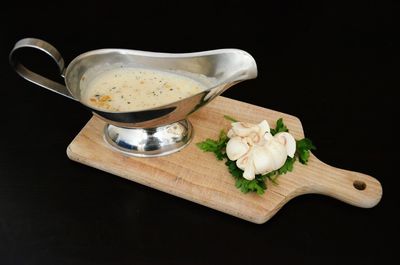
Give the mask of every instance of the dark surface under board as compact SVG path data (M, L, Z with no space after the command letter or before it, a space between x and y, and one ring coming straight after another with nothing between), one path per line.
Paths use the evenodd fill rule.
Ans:
M62 1L48 5L32 2L26 5L19 2L2 7L0 12L1 44L0 64L2 76L0 132L0 265L23 264L258 264L394 264L396 246L388 243L399 238L399 219L395 215L399 208L397 162L398 150L396 105L398 100L392 93L395 82L393 11L395 7L382 1L339 3L335 1L270 1L263 6L249 1L194 2L186 1L133 2L128 6L112 2L91 4ZM297 116L301 119L306 135L317 144L316 156L331 165L365 173L375 177L382 183L384 192L381 203L373 209L360 209L330 198L317 195L297 197L266 224L256 225L71 161L66 156L66 147L91 117L91 113L76 103L25 81L8 66L8 54L16 41L25 37L42 38L53 44L62 54L67 63L81 53L98 48L113 47L165 52L188 52L222 48L239 48L250 52L258 62L259 78L238 84L223 94L228 97ZM27 64L56 80L57 70L53 62L41 54L26 52Z

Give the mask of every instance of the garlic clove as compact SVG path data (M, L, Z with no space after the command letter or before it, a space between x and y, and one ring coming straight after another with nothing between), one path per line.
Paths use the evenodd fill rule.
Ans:
M248 180L252 180L255 179L255 172L254 165L251 164L253 163L249 163L245 169L244 170L243 177Z
M268 141L274 140L274 136L270 133L266 132L268 133L265 133L263 137L264 137L265 142L270 142Z
M277 170L281 168L285 163L287 159L287 155L282 153L280 153L280 155L273 156L274 164L273 170Z
M269 133L270 131L270 127L267 121L265 120L264 120L258 124L259 129L260 127L261 132L260 132L262 135L266 133L266 132Z
M272 170L270 171L278 169L283 166L287 158L287 152L285 146L277 141L277 140L274 139L270 141L263 147L265 148L269 151L272 162L271 161L272 166Z
M265 174L271 172L273 169L273 160L271 156L271 154L267 148L263 147L259 146L261 147L255 147L252 152L254 168L255 168L255 174Z
M287 156L287 154L285 146L277 141L273 136L269 141L265 143L262 147L263 148L269 152L269 157L271 162L270 171L278 169L285 164Z
M230 160L234 161L238 159L247 153L249 149L249 145L247 144L246 140L240 137L236 136L231 138L230 139L227 144L226 149L226 153L227 155Z
M238 159L236 162L237 167L243 170L244 170L247 165L247 163L248 163L250 159L250 155L252 151L250 150L247 154Z
M235 122L231 124L233 132L238 136L245 137L249 135L250 133L254 132L259 133L260 129L258 126L250 123L240 122Z
M293 136L289 133L285 132L282 132L275 135L276 140L285 146L287 152L287 156L293 158L296 151L296 141Z
M227 132L227 137L230 138L237 136L236 135L232 129L228 129L230 130Z
M237 166L244 171L243 173L243 177L248 180L252 180L255 179L255 170L253 162L253 157L251 154L251 152L248 152L250 153L246 155L237 160L236 163Z
M259 133L251 132L253 133L251 133L247 136L244 138L248 144L252 146L258 144L262 144L263 138Z

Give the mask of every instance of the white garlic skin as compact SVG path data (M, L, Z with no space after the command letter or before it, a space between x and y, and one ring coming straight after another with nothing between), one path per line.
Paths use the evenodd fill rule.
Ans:
M233 133L237 136L244 137L248 136L249 134L253 132L258 133L260 132L260 128L256 125L244 122L235 122L231 124Z
M278 133L273 137L275 138L282 144L285 146L287 153L288 156L292 158L293 158L296 151L296 141L292 135L290 133L286 132L280 132L282 133Z
M244 171L243 174L243 176L245 179L252 180L255 178L255 169L253 161L253 157L251 151L236 161L236 165L241 169Z
M247 144L246 140L238 136L233 136L228 142L226 148L226 153L229 159L233 161L237 160L238 159L247 153L249 149L249 145Z

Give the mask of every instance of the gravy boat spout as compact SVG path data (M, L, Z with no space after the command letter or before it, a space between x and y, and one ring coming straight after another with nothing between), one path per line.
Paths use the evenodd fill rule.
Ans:
M103 49L90 51L77 56L64 70L64 61L58 51L50 44L42 40L31 38L26 38L17 42L11 52L9 57L11 66L25 79L52 91L78 101L91 110L94 114L107 122L105 129L105 138L111 146L129 155L145 157L165 155L178 151L189 143L192 137L192 127L187 117L222 93L230 87L244 80L256 78L257 74L257 68L256 63L252 56L246 52L238 49L224 49L182 54L160 53L123 49ZM205 89L199 93L165 105L136 111L109 111L92 106L83 100L83 96L90 82L100 74L118 68L134 68L147 69L165 72L186 77L202 84ZM45 52L53 58L57 64L61 74L65 79L65 85L55 82L33 72L20 63L15 55L15 51L22 48L35 48Z

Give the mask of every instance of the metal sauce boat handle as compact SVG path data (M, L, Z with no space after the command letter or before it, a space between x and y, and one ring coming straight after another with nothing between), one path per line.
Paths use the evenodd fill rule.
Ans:
M17 42L12 50L9 55L9 60L11 65L18 74L25 79L33 83L43 87L49 90L72 99L76 100L70 93L65 85L59 83L51 80L40 75L30 70L18 61L14 52L22 48L34 48L46 53L56 62L60 72L61 76L64 77L64 61L61 55L55 47L48 43L42 40L34 38L24 38Z

